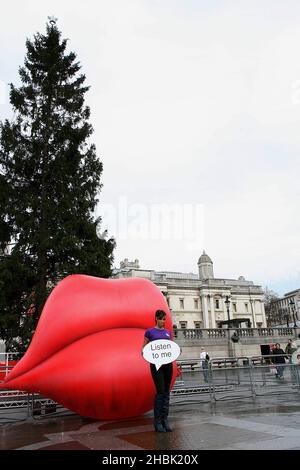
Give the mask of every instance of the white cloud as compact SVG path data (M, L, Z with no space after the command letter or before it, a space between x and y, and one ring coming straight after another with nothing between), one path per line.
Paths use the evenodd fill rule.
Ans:
M215 274L237 277L241 273L264 284L279 283L281 279L298 278L300 257L297 238L299 231L298 208L299 204L300 96L299 22L300 4L295 1L276 2L272 1L218 2L127 0L109 2L92 0L85 4L80 1L53 1L50 6L34 0L19 3L17 16L15 4L5 4L2 8L3 23L0 36L3 51L1 63L2 82L16 81L18 66L22 63L25 51L25 38L43 30L47 16L55 14L64 36L69 37L70 48L76 51L91 88L88 97L95 131L94 139L104 165L102 203L118 205L119 197L128 197L129 204L172 203L204 204L205 209L205 247L215 262ZM116 264L123 258L140 258L142 265L151 268L196 271L199 252L188 249L182 241L128 240L118 240ZM8 106L0 106L1 118L7 116Z

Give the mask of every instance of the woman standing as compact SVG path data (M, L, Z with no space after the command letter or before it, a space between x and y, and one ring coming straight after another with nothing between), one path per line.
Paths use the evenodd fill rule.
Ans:
M298 334L298 338L295 342L295 349L292 354L292 362L293 364L297 364L299 363L297 357L300 353L300 333Z
M297 351L297 346L294 340L289 338L288 343L285 349L285 353L288 354L289 362L290 363L292 363L292 356L295 351Z
M154 405L154 424L156 432L171 432L172 430L168 422L170 388L173 372L173 363L164 364L157 370L155 365L151 363L150 368L151 373L156 389L156 393ZM166 313L162 310L157 310L155 314L155 327L146 330L144 341L143 348L151 341L164 339L167 340L172 340L171 332L165 329Z

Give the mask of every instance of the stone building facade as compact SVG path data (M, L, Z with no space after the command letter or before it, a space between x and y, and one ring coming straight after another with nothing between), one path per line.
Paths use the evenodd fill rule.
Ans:
M287 293L281 298L275 299L268 305L266 310L268 326L275 326L300 327L300 289L296 289Z
M219 328L226 326L227 319L238 320L239 326L257 328L266 326L266 322L262 288L251 281L247 281L241 275L237 280L214 278L213 261L204 251L198 261L198 274L140 269L138 258L132 262L126 259L120 263L120 268L113 270L113 278L121 278L140 277L148 279L157 285L166 298L173 317L173 325L179 329Z

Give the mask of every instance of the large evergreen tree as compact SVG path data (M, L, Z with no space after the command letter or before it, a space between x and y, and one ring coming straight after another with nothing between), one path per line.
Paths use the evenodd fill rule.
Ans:
M67 40L62 39L55 21L51 19L47 25L46 34L37 33L32 40L26 42L27 51L24 66L19 69L21 87L11 85L10 101L14 111L14 119L0 124L0 163L2 186L0 194L0 230L3 226L2 246L11 241L13 247L9 255L1 256L0 277L0 287L3 291L0 296L0 333L9 343L11 339L10 326L18 327L26 345L31 332L25 332L26 316L29 304L34 304L29 329L34 327L40 315L49 290L60 278L72 273L83 273L103 277L110 277L115 243L113 238L108 239L98 238L97 233L101 220L93 217L101 186L102 164L97 157L95 146L89 142L93 130L89 121L90 109L84 104L85 94L89 91L74 52L67 52Z

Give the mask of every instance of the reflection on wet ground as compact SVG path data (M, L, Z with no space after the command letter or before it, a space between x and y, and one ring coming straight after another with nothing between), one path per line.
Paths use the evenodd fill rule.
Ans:
M80 417L74 414L64 414L34 418L13 422L13 414L10 414L9 421L5 421L4 416L0 416L0 449L29 449L62 450L117 449L121 450L138 449L150 450L195 449L300 449L300 393L296 392L292 394L267 396L252 398L220 400L215 403L203 402L202 396L181 397L181 401L173 400L170 410L170 419L174 429L172 433L161 434L154 432L151 413L140 417L117 421L101 421Z

